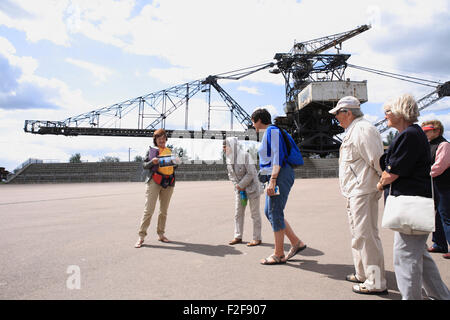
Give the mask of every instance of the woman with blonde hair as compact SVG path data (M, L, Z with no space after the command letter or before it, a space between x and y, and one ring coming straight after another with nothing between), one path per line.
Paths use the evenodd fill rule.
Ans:
M174 190L175 180L174 169L174 165L164 166L160 165L160 157L172 155L172 151L166 147L167 135L164 129L159 129L154 132L153 141L155 148L150 147L145 159L144 160L144 169L150 170L150 175L146 183L146 198L144 212L139 229L139 238L135 245L135 249L141 247L147 234L147 230L149 226L158 198L160 203L160 212L158 218L157 228L158 240L162 242L169 242L165 235L165 229L169 204Z
M399 133L390 146L380 165L384 171L377 185L378 189L390 188L390 194L394 196L404 195L413 196L432 197L430 170L431 162L430 150L427 138L421 127L416 124L419 114L417 103L411 95L406 94L384 106L385 116L389 127L397 129ZM395 231L394 239L394 268L398 287L404 300L422 300L422 288L424 288L427 295L435 299L450 300L450 292L440 276L439 270L427 250L426 242L429 235L413 235Z

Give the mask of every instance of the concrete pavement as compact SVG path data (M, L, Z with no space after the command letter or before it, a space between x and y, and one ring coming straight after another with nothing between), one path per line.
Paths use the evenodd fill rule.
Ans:
M251 299L300 300L304 299L395 300L401 298L396 285L392 257L393 231L380 229L380 234L383 244L389 291L388 296L365 296L352 293L350 283L345 281L345 276L353 271L350 243L350 234L345 207L345 199L339 194L338 179L297 179L291 192L286 211L286 218L300 237L309 247L285 265L261 266L259 260L270 255L273 250L273 233L262 211L263 227L263 245L249 248L244 244L251 240L252 226L250 215L247 208L243 244L229 246L227 242L233 238L234 218L234 200L233 187L229 181L206 182L177 182L168 215L166 235L172 242L167 244L157 241L156 229L157 211L153 217L145 243L139 250L134 248L139 223L143 212L145 185L141 183L113 183L26 185L0 185L0 299L190 299L232 300ZM441 254L433 254L444 282L450 287L450 261L443 259ZM265 202L261 196L261 209ZM380 200L380 223L382 211Z

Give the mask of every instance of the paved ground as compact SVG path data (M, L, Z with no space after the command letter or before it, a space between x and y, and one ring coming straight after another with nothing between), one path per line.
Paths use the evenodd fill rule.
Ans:
M167 237L173 241L167 245L156 241L156 214L153 219L145 245L140 250L133 247L137 237L137 229L142 214L145 187L143 183L112 183L33 185L0 185L0 299L213 299L256 299L351 299L355 300L374 299L400 299L393 271L392 253L393 233L388 230L381 230L390 295L384 296L364 296L351 293L351 284L342 279L353 270L350 246L350 237L344 198L340 195L337 179L296 180L287 206L286 217L296 232L308 245L307 250L285 265L263 266L258 262L273 251L273 234L267 220L263 217L263 246L249 248L244 244L233 246L226 245L233 236L233 211L234 201L231 183L227 181L213 182L178 182L172 199L167 225ZM445 283L450 286L450 261L443 259L440 254L433 254ZM251 241L251 220L248 214L246 218L244 241ZM68 289L77 285L76 278L79 270L80 289Z

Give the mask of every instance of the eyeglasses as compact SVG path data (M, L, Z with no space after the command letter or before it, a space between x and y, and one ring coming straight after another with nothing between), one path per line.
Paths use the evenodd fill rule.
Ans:
M348 110L344 109L341 109L337 111L335 115L337 116L339 113L347 113Z
M392 111L390 110L385 110L384 113L385 115L392 114Z

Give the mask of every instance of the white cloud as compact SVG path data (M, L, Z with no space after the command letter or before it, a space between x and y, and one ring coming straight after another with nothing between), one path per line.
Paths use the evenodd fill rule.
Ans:
M229 1L220 3L206 0L190 2L165 1L145 6L138 16L129 20L132 26L130 34L131 40L125 49L130 52L161 57L178 67L158 70L151 75L163 80L180 78L180 73L184 82L229 70L270 61L276 52L287 52L295 40L303 41L351 29L368 22L374 23L372 29L344 43L342 52L349 52L355 53L348 62L394 72L399 61L392 52L384 53L380 50L375 51L371 44L379 39L388 38L393 35L391 21L397 21L405 28L437 24L433 17L440 12L439 6L446 7L445 1L441 1L435 6L424 6L422 2L398 1L383 1L375 3L368 1L352 1L343 6L339 2L306 0L299 3L295 1ZM362 73L361 79L370 79L370 98L379 103L391 96L396 96L411 88L409 84L378 76ZM283 78L264 71L245 78L250 81L283 84ZM326 24L317 23L316 17L310 13L319 11L322 19ZM192 30L192 35L188 36L179 29ZM226 23L227 17L233 17L233 24ZM352 75L354 71L349 70L347 74ZM194 10L199 6L203 10ZM202 30L200 34L194 30Z
M450 105L448 101L449 98L447 97L443 97L443 98L436 102L426 109L424 110L427 112L443 111L448 110L450 109Z
M38 61L30 57L23 57L16 54L16 48L8 41L0 37L0 70L2 74L2 85L0 85L0 150L9 150L0 154L0 161L8 170L12 170L19 164L31 157L43 159L57 159L64 160L71 149L71 145L67 143L62 143L62 137L53 137L33 135L24 132L24 121L32 119L46 119L61 120L67 117L68 110L87 110L90 105L84 98L80 90L73 90L64 81L54 78L45 78L34 73L39 66Z
M201 79L206 78L207 75L201 74L197 71L197 72L191 68L171 67L173 68L152 68L147 74L151 77L155 78L164 83L170 86L173 86L193 81Z
M107 81L109 77L111 77L114 73L114 71L109 68L96 64L89 62L76 59L68 58L66 58L65 61L88 71L93 75L96 80L95 79L95 84L99 84Z
M63 1L41 0L37 2L18 0L18 4L34 18L21 17L14 19L4 14L0 15L0 23L26 32L31 41L46 39L58 44L69 45L71 34L81 34L91 39L115 46L131 53L160 57L173 65L165 69L155 68L148 73L166 83L176 84L175 79L186 82L234 69L271 61L275 53L288 51L295 41L303 41L351 29L368 22L374 23L372 29L344 44L343 52L350 50L355 53L350 62L393 71L397 62L393 55L374 51L370 44L379 40L392 38L394 26L400 26L404 29L411 27L428 27L440 24L434 17L449 6L446 0L435 1L433 7L422 1L356 1L348 1L345 6L335 1L319 0L304 0L300 2L293 0L254 0L240 1L236 0L222 1L201 0L189 1L173 0L157 1L147 4L133 17L132 13L137 1L129 0L120 1L108 0L67 0ZM257 82L261 81L282 84L282 77L260 72L247 79ZM319 11L321 20L328 23L318 23L316 15L310 13ZM393 86L383 86L384 80L373 85L385 89ZM386 90L378 90L377 96Z
M0 108L5 109L19 109L48 108L53 109L53 116L59 113L54 110L85 108L88 104L83 98L80 90L72 90L66 83L61 80L54 78L49 79L36 75L35 72L39 65L38 61L31 57L17 55L15 47L6 39L0 36L0 60L6 61L0 66L3 76L3 83L9 84L0 88Z
M135 4L135 0L125 0L121 1L107 0L72 0L66 10L67 20L66 20L68 32L75 34L79 33L93 40L113 45L123 49L126 45L126 41L122 39L130 33L130 26L128 19Z
M34 73L38 66L37 60L31 57L27 56L17 56L15 47L13 45L9 40L5 38L0 36L0 55L4 56L12 66L19 67L22 73L25 77L30 75ZM19 81L22 79L18 79Z
M319 0L248 0L244 1L180 0L149 1L137 12L135 5L141 5L142 1L88 0L14 0L15 5L28 14L16 15L0 11L0 25L23 31L28 41L34 43L45 40L60 46L77 46L85 38L121 49L126 53L158 57L166 67L156 66L139 72L140 77L145 74L171 86L203 78L207 76L271 61L275 53L289 51L295 40L299 42L352 29L368 22L374 23L372 29L344 43L341 53L352 53L349 63L389 71L426 77L417 70L402 70L399 61L423 56L440 63L444 54L409 38L415 50L407 49L396 52L385 46L386 40L395 39L396 30L416 30L420 28L428 30L449 22L435 18L442 12L448 11L448 0L435 0L432 5L425 1L400 0L396 1L351 0L346 2ZM4 123L14 123L16 137L10 140L18 146L14 158L23 162L23 149L30 145L30 156L63 158L83 148L89 152L89 159L99 159L92 146L99 144L112 149L122 147L121 155L125 152L124 145L136 140L104 139L94 137L74 138L67 144L67 137L36 136L22 133L23 119L62 119L92 109L92 104L86 102L80 90L70 88L63 79L51 78L36 74L39 64L35 58L17 53L11 41L0 37L0 54L8 59L9 64L18 68L21 72L17 81L19 85L30 84L49 94L45 95L47 100L63 109L11 113L7 111L0 114L1 127L13 130ZM354 80L368 80L369 103L381 103L409 91L419 98L433 90L348 68L346 76ZM239 89L255 94L260 92L257 83L270 83L284 86L282 75L273 75L266 70L247 77ZM189 127L197 129L206 125L206 103L200 99L190 99ZM113 66L100 66L68 58L68 62L90 71L99 83L112 76ZM445 98L427 110L444 119L450 129L446 115L437 115L437 111L447 109ZM184 114L180 108L167 123L184 128ZM219 119L221 128L230 129L227 113L213 112L213 116ZM279 113L273 105L266 105L274 118ZM51 148L63 150L64 154L53 154ZM4 129L0 136L8 137L8 130ZM365 115L370 121L376 115ZM123 55L132 59L134 55ZM122 126L128 122L124 118ZM43 146L40 152L38 146Z
M364 118L369 121L373 123L378 120L380 120L378 116L374 115L366 114L364 114Z
M28 14L26 15L21 14L16 17L11 17L5 12L0 12L0 25L4 25L10 28L14 28L25 32L28 40L32 42L37 42L43 40L48 40L56 44L65 46L69 46L69 37L66 31L66 26L64 20L64 12L69 2L68 0L42 0L38 1L20 0L14 0L15 5Z
M262 94L257 87L251 87L243 86L239 86L237 89L237 90L246 92L253 95L262 95Z
M11 55L15 54L16 50L15 48L9 40L3 37L0 37L0 54L1 54L8 57L9 56L13 56Z
M275 106L271 105L261 105L263 106L258 106L254 108L253 112L258 109L265 109L271 114L272 122L274 118L281 115L278 111Z

